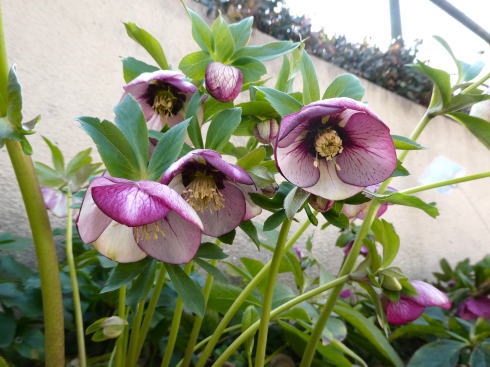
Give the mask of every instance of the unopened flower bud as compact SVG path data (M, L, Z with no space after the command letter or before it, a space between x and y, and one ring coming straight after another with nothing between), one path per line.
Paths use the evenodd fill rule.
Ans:
M385 289L392 291L399 291L403 288L397 278L390 276L385 275L383 279L382 286Z
M213 62L206 67L205 80L206 88L212 97L222 102L229 102L234 100L240 92L243 84L243 75L240 70L232 66L223 64L219 62Z
M121 335L124 330L125 326L127 325L127 321L120 318L121 317L115 316L113 316L108 318L100 325L102 329L102 331L105 337L110 338L116 338L120 335Z
M273 142L276 138L279 130L279 125L275 119L266 120L262 121L255 125L254 130L254 135L258 141L264 144L269 144Z
M334 201L325 199L319 196L314 195L310 195L309 199L309 203L313 208L319 212L325 212L331 209L335 202Z

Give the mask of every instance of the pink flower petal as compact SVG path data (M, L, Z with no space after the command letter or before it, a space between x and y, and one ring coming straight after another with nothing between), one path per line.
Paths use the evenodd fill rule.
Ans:
M475 298L471 298L466 301L467 306L469 310L479 317L482 317L486 319L490 319L490 297L488 296L480 296Z
M141 249L150 256L161 261L174 264L181 264L189 262L194 256L200 246L201 240L201 229L197 226L183 218L175 212L171 211L166 217L155 223L149 225L149 229L156 225L163 231L163 236L160 234L155 237L151 231L148 237L142 232L140 228L133 228L133 233Z
M344 128L348 139L344 143L344 147L343 152L336 157L336 161L340 168L338 175L341 180L347 183L358 186L367 186L379 183L390 177L396 167L396 154L394 146L388 127L378 120L365 113L358 113L351 116Z
M438 289L430 284L422 281L415 280L410 282L411 284L416 290L418 294L417 296L410 297L410 300L422 306L429 307L434 306L443 308L447 309L451 308L451 302L447 296L447 295L442 292Z
M355 186L346 183L339 179L335 165L335 161L333 160L328 161L324 160L320 160L318 169L319 171L319 179L312 187L303 187L304 190L313 194L329 200L340 200L348 198L363 190L363 187Z
M138 261L147 256L137 245L134 239L132 228L125 226L114 221L112 221L98 238L97 240L93 242L93 246L96 248L98 252L110 259L121 263L134 262Z
M222 102L227 102L232 101L237 97L241 90L243 83L243 75L240 70L232 66L223 64L219 62L212 62L207 66L205 74L205 82L207 91L216 99Z
M67 213L67 201L66 197L63 193L58 190L48 187L41 187L41 191L46 208L52 212L55 216L60 217L66 217Z
M248 185L236 183L235 185L241 190L245 198L245 202L246 206L245 210L245 214L243 218L243 221L249 220L257 216L262 212L262 208L254 203L250 197L250 193L261 193L254 185Z
M112 220L112 219L102 212L95 203L92 197L92 188L99 186L112 184L106 177L100 177L93 180L90 184L81 205L78 217L76 219L76 224L80 237L84 243L92 243L100 236Z
M402 296L399 302L387 301L386 308L385 313L386 311L387 322L398 325L407 323L415 320L423 314L425 307L418 304Z

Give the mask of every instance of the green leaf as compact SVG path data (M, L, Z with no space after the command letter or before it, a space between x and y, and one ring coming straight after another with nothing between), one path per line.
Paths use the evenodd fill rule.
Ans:
M58 187L64 184L65 182L60 173L56 171L50 167L44 164L39 162L34 162L34 166L36 170L36 174L38 175L39 181L42 186L54 187Z
M204 270L209 274L215 278L215 279L225 283L228 281L225 275L218 268L211 264L199 258L195 258L194 260L196 264L197 264Z
M229 232L218 237L219 240L224 243L227 244L231 245L233 242L236 235L236 231L234 228L233 230Z
M279 41L273 42L260 46L247 46L240 49L233 55L235 59L246 56L255 58L261 61L265 61L270 60L287 53L293 50L299 46L299 43L296 42L294 43L290 41Z
M158 68L152 65L147 64L144 62L136 59L132 57L122 58L124 80L126 83L130 82L141 74L147 72L151 72L159 70Z
M149 33L145 30L138 27L135 23L127 22L129 23L124 23L128 36L142 46L153 58L160 67L162 69L170 69L165 55L163 49L158 41Z
M440 211L435 207L435 203L426 203L422 200L416 196L408 195L400 193L393 193L388 196L386 196L375 194L373 195L378 197L380 201L385 202L389 202L395 204L413 207L417 208L422 210L432 217L434 218L438 216Z
M55 170L62 175L64 174L65 167L64 166L64 158L62 153L60 149L47 138L43 136L43 140L45 141L49 148L51 152L53 165L54 165Z
M241 326L242 333L246 330L259 319L259 314L256 308L252 305L249 305L244 311L242 315ZM251 357L253 350L254 342L254 338L255 332L244 342L244 348L247 354L247 358L251 361Z
M461 62L462 64L463 81L469 81L473 79L480 74L481 71L485 65L485 63L481 61L478 61L473 64L468 64L464 62Z
M215 244L210 242L206 242L201 244L195 256L197 258L215 259L218 260L223 259L228 257L228 255L224 253L222 249L218 246Z
M396 135L392 135L392 136L394 143L396 149L403 150L418 150L427 149L418 143L408 138L402 136Z
M466 345L463 343L451 340L440 340L425 345L416 351L408 363L408 367L451 367L458 364L459 356L460 352Z
M184 272L180 266L166 263L165 266L176 292L182 299L186 307L200 317L204 317L205 305L205 300L201 288Z
M0 325L2 325L2 333L0 333L0 348L7 348L13 341L15 336L16 328L16 321L15 317L12 313L4 312L0 312ZM0 365L1 367L1 362Z
M433 68L419 61L418 63L410 66L420 71L430 78L433 82L439 93L442 100L442 106L445 107L449 104L451 97L451 88L450 77L448 73L440 69Z
M322 99L334 98L339 97L348 97L360 101L365 93L365 87L363 86L358 78L351 74L342 74L334 79L327 88L323 95Z
M132 179L139 179L139 173L138 164L129 142L119 129L113 124L105 120L101 122L98 118L84 117L80 117L77 119L81 124L81 126L85 131L93 140L103 161L111 176Z
M195 80L201 80L205 78L205 74L207 66L213 61L210 56L206 52L202 51L198 51L189 54L184 57L179 64L179 69L186 75L191 78Z
M291 88L291 83L289 83L290 65L289 60L287 56L283 56L283 61L277 77L276 83L274 87L274 89L287 93L289 93Z
M197 44L201 47L202 50L207 51L213 51L213 36L211 30L205 21L196 13L190 9L187 8L189 14L191 18L192 24L192 35Z
M21 251L27 248L33 244L32 239L20 237L15 237L11 235L13 234L7 233L2 233L0 236L0 250L7 251ZM8 258L5 255L4 258Z
M216 61L225 62L231 58L235 51L235 45L233 37L228 25L221 15L215 19L212 25L212 31L214 42L214 54L216 57Z
M480 343L482 344L478 344L471 354L470 360L470 364L468 364L472 367L485 367L490 366L490 344L488 343Z
M191 120L190 118L172 127L163 134L159 140L157 145L155 148L150 160L148 167L149 176L151 180L158 180L166 169L178 158L181 152L186 135L186 131Z
M225 313L240 294L242 290L242 288L226 283L218 282L214 282L209 299L208 304L209 309L222 313ZM259 299L252 295L250 295L245 301L241 307L244 308L251 304L260 306L261 303Z
M282 117L299 111L303 106L299 101L289 95L285 93L271 88L263 87L253 87L264 94L266 99L279 114Z
M231 64L242 71L243 77L243 82L246 83L254 82L260 79L262 75L266 74L267 70L264 64L258 60L251 57L243 57L236 60Z
M123 286L127 284L140 274L143 273L150 264L152 260L150 258L146 258L137 262L127 263L118 263L112 270L106 283L100 293L106 293L118 289Z
M204 122L209 120L210 119L215 115L221 111L226 109L233 108L233 102L228 102L224 103L217 100L209 96L208 97L207 99L204 103L204 116L203 120Z
M373 322L351 307L350 306L337 304L334 310L340 317L349 323L354 327L376 348L378 352L390 361L395 367L403 367L404 364L396 352L378 328L374 324Z
M126 300L126 305L136 305L137 303L146 299L150 291L153 286L153 282L155 277L155 272L156 266L155 262L151 262L149 266L145 267L145 268L133 283L128 293Z
M411 337L415 336L419 337L428 336L428 337L435 336L446 336L448 335L446 331L445 327L440 326L428 325L415 324L407 324L400 327L395 330L390 336L390 341L392 341L404 337Z
M246 170L250 169L252 167L257 165L261 162L262 162L266 155L266 151L263 146L253 150L241 158L236 162L236 164Z
M407 176L410 175L409 171L403 166L401 162L397 159L397 165L395 170L392 174L391 177Z
M246 45L250 38L252 30L253 21L253 17L251 16L240 20L242 21L229 25L230 31L234 40L235 46L238 49Z
M38 122L41 120L41 115L37 115L37 116L30 120L22 123L22 127L25 129L29 130L33 130Z
M448 116L459 122L464 126L482 143L490 150L490 123L483 119L458 112L453 112L455 113L448 114Z
M241 108L230 108L222 111L215 115L212 120L209 127L206 138L206 148L220 151L229 140L231 136L241 122Z
M463 76L462 64L461 64L460 60L457 59L449 45L443 38L437 35L432 36L444 47L451 57L456 65L458 74L458 80L462 80Z
M254 224L251 220L247 220L249 221L243 221L239 226L245 233L254 243L257 247L258 245L259 247L260 241L258 237L257 229Z
M283 223L287 218L285 211L283 209L273 214L266 219L263 226L263 230L266 231L270 231L274 229Z
M303 82L303 104L306 105L320 99L320 94L319 85L315 69L312 61L306 50L303 50L301 62L301 71Z
M290 219L294 218L297 212L303 205L309 197L309 193L295 186L287 195L284 200L284 208L287 218Z
M372 225L372 229L377 241L383 245L383 261L381 267L386 267L390 265L396 257L400 246L400 241L399 237L395 231L393 225L383 219L375 219Z
M91 163L92 160L90 156L92 148L88 148L88 149L78 152L68 163L66 169L66 176L69 178L73 175L83 167Z
M328 210L330 211L324 212L322 214L327 221L331 224L339 228L343 229L349 227L349 221L348 217L344 214L333 209Z
M451 99L450 104L445 108L444 108L443 112L446 113L457 111L471 106L476 103L490 99L490 94L460 94L455 96Z
M115 122L128 141L131 146L139 166L141 172L145 171L148 160L148 146L149 144L148 131L145 118L139 104L132 96L128 94L114 109L115 115Z
M22 96L21 87L19 83L17 78L15 66L12 66L9 71L8 77L7 96L7 118L11 124L18 128L22 127L21 126L22 120Z

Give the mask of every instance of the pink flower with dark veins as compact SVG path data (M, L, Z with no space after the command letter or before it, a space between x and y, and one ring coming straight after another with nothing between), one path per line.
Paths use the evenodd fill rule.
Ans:
M281 123L275 146L275 156L278 169L287 180L310 193L331 200L341 200L353 196L368 186L382 182L391 176L396 167L396 153L389 129L376 115L363 104L348 98L333 98L312 103L304 107L298 112L285 116Z
M171 165L162 177L161 182L167 185L179 193L196 211L202 221L204 229L203 233L214 237L218 237L231 231L242 222L250 219L260 214L261 209L250 200L249 193L258 192L250 175L242 168L224 161L219 153L208 149L198 149L190 152Z
M103 255L116 262L132 262L140 260L147 255L164 262L176 264L187 263L193 258L201 242L202 223L194 209L176 192L167 186L157 182L149 181L131 181L126 179L103 176L94 179L90 184L84 197L76 223L79 234L84 243L91 243Z
M275 119L271 119L269 120L265 120L258 123L254 126L254 135L256 139L260 142L264 144L271 144L276 139L279 129L279 125Z
M418 280L409 282L416 290L418 294L417 296L407 296L402 294L399 301L395 302L385 299L384 302L385 310L388 322L395 324L404 324L415 320L421 316L425 310L426 307L440 307L446 309L451 309L451 302L445 294L430 284Z
M218 62L212 62L207 66L205 74L205 82L206 88L212 97L222 102L229 102L234 100L240 92L243 84L243 74L238 68Z
M197 89L193 84L184 79L184 74L176 71L168 70L158 70L156 71L143 73L127 84L123 87L125 91L123 98L129 93L139 102L147 122L148 129L160 131L166 125L171 127L186 119L184 114L186 105Z

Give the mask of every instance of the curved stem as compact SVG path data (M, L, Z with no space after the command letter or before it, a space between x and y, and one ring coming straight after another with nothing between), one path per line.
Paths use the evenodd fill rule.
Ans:
M183 301L180 295L177 299L173 317L172 322L170 327L170 331L165 352L164 356L162 360L161 367L168 367L172 357L177 338L181 320L183 309ZM193 265L192 261L185 265L184 272L189 275Z
M221 320L208 342L199 359L195 367L203 367L206 363L214 348L219 341L222 334L231 320L251 293L264 278L267 275L272 261L268 261L242 291L232 304ZM302 225L286 244L285 247L285 251L288 251L296 242L309 226L311 224L309 220L306 220ZM317 215L316 211L313 215Z
M399 193L406 194L411 194L424 191L431 189L445 186L465 182L490 177L490 172L485 172L477 174L462 177L443 181L438 182L426 185L419 186L412 188L400 191Z
M466 94L472 91L482 84L487 80L490 79L490 72L489 72L481 78L476 81L462 91L463 94Z
M298 296L271 311L270 316L274 317L285 311L290 309L298 304L322 293L334 287L344 284L349 278L347 274L323 285ZM221 367L237 349L238 347L254 334L259 327L260 323L260 319L248 328L222 353L218 359L211 367Z
M272 305L272 299L274 294L277 275L278 273L280 264L285 251L285 246L287 238L291 225L291 220L286 220L282 225L272 259L264 298L262 306L262 313L260 323L255 360L255 367L263 367L265 358L270 317L270 312Z
M86 353L84 335L83 317L82 314L80 296L77 278L76 265L74 259L73 250L72 231L73 211L71 207L72 203L72 196L70 190L67 193L67 207L66 230L65 244L66 246L66 255L71 283L72 289L73 305L74 309L76 330L78 348L79 366L82 367L86 367L87 365Z

